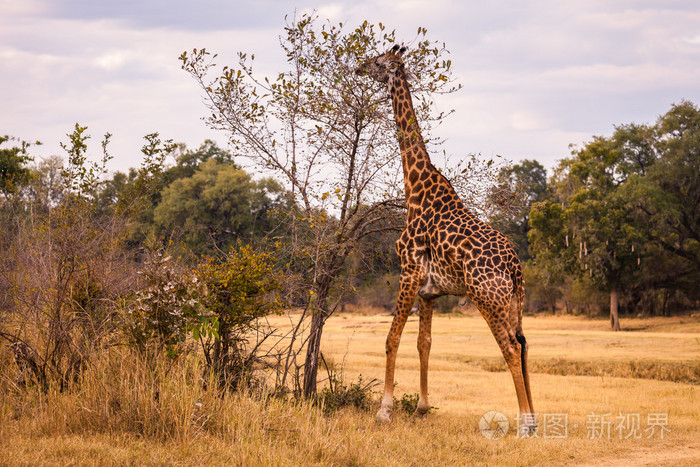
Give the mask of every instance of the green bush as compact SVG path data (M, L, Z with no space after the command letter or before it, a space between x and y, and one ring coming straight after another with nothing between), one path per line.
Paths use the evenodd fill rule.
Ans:
M203 294L195 276L162 250L148 252L143 268L139 271L141 287L135 294L133 300L127 308L125 320L125 328L132 341L141 352L153 350L159 353L164 351L171 356L177 355L185 341L191 327L205 311L199 299Z
M334 375L330 375L329 384L320 391L317 397L317 400L323 408L324 413L330 414L344 407L353 407L363 411L367 411L371 410L373 395L373 390L379 383L375 378L365 382L360 374L357 381L347 385L339 378Z
M242 384L247 387L254 383L253 372L272 364L260 347L273 331L267 330L259 320L267 315L281 312L282 304L277 295L280 279L279 274L275 268L273 253L255 250L251 246L239 244L222 258L207 258L196 269L194 275L203 292L197 298L203 309L193 327L194 336L201 344L207 364L219 375L220 385L236 389ZM248 338L253 335L257 339L253 342Z
M412 394L404 393L400 399L393 398L394 402L394 406L398 411L403 413L412 414L416 411L419 399L419 393L414 393Z

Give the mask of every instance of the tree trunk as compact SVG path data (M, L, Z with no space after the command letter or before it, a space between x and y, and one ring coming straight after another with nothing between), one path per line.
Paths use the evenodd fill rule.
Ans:
M616 288L612 288L610 292L610 311L611 329L614 331L620 331L620 327L618 311L619 305L618 291Z
M662 317L667 315L667 306L668 298L669 294L667 289L666 288L663 292L663 297L661 313Z
M307 399L313 396L316 392L316 385L322 333L326 318L328 317L327 306L327 298L332 280L331 276L326 275L320 279L317 283L315 298L315 304L310 305L313 313L309 332L304 369L303 394Z
M317 308L311 319L310 333L307 346L307 350L304 368L304 374L303 389L304 397L308 399L316 393L317 374L321 340L324 322L324 312L322 308Z

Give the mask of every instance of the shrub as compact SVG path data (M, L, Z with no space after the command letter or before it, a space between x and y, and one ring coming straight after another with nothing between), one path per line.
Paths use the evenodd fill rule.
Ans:
M203 293L198 297L203 310L193 328L195 338L200 342L207 363L219 376L220 385L232 388L254 385L253 370L267 367L269 354L262 352L261 346L272 335L272 331L265 329L259 319L270 314L281 312L282 304L276 294L279 284L279 274L274 268L274 259L272 253L254 250L251 246L239 244L222 258L207 258L195 269L195 276L202 287ZM251 333L255 335L255 342L250 342Z
M317 400L323 408L324 413L330 414L344 407L353 407L360 410L367 411L371 410L373 398L373 390L379 383L375 378L365 382L360 374L357 381L346 385L340 378L333 374L329 376L328 386L325 387L318 393Z
M139 271L140 279L140 287L127 307L125 319L125 328L132 342L140 352L146 353L152 350L157 353L165 352L173 357L179 354L191 326L203 312L203 307L199 301L201 297L196 276L172 259L174 258L161 250L147 252L144 267Z
M413 394L404 393L400 399L394 398L394 406L398 411L403 413L412 414L416 411L419 399L419 393L411 393Z
M115 304L129 282L130 264L121 246L125 222L119 217L102 217L97 214L93 196L109 156L106 151L109 135L103 142L104 157L101 164L88 163L85 156L87 135L82 134L86 128L77 126L70 136L70 145L62 145L68 153L68 164L62 167L54 164L45 167L47 174L39 173L27 189L24 208L14 212L12 235L3 241L8 259L0 265L0 271L10 299L2 300L7 308L0 326L0 336L10 343L24 379L37 380L45 391L55 381L62 390L66 384L76 379L95 350L107 344L115 327ZM52 179L55 190L44 190L42 175Z

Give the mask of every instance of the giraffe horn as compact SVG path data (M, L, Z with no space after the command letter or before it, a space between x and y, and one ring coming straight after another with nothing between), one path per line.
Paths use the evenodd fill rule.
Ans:
M400 47L397 43L396 45L394 45L391 49L392 52L395 53L399 51Z

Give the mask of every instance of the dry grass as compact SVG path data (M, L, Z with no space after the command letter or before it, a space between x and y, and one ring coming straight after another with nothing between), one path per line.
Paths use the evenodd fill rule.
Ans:
M686 383L700 385L700 362L673 362L634 360L628 362L610 361L579 361L560 359L546 360L532 360L529 366L530 373L542 373L565 376L571 375L599 376L650 379ZM504 359L484 360L480 367L488 371L508 371Z
M484 322L478 317L436 316L431 361L431 404L439 408L421 420L397 413L389 426L376 426L372 413L344 410L327 417L317 408L269 399L264 402L239 393L219 398L201 388L199 364L195 361L148 367L123 351L109 353L87 372L79 390L63 393L16 390L5 377L0 382L2 397L0 404L0 465L57 464L105 465L124 464L186 465L199 464L272 465L549 465L573 464L694 465L700 457L700 400L697 383L645 379L657 372L666 372L678 381L684 367L697 372L700 341L697 318L634 320L623 320L623 325L637 330L613 334L606 330L607 322L567 317L525 318L525 330L531 350L533 395L536 409L542 414L568 414L568 438L518 440L511 434L497 441L484 439L478 429L478 420L487 410L499 410L513 420L518 410L509 373L484 370L485 363L499 364L499 351ZM391 317L344 315L331 318L324 331L324 354L344 369L345 378L383 378L383 344ZM613 426L610 439L588 439L587 418L590 414L640 414L644 429L648 413L668 413L668 433L650 438L620 439ZM418 362L415 347L418 320L411 318L405 332L397 363L397 395L418 391ZM579 375L597 370L596 376Z

